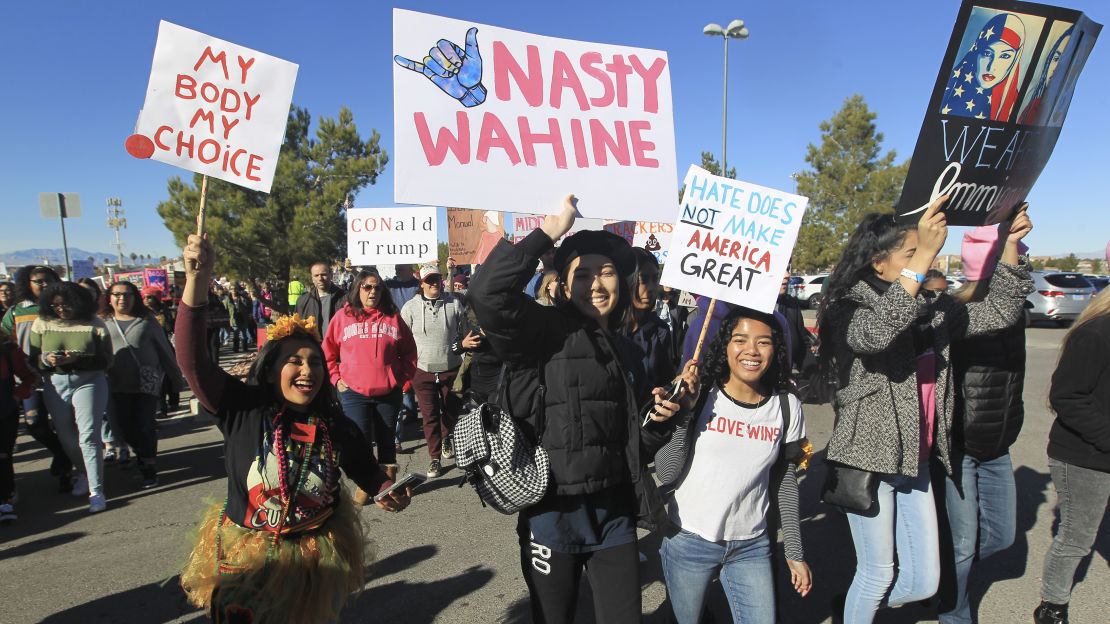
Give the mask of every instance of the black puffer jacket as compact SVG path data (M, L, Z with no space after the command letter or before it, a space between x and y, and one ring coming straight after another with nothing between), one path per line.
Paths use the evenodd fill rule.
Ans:
M539 229L514 246L502 240L490 254L470 288L470 302L491 346L500 358L510 364L506 389L507 410L517 418L525 434L538 439L550 455L553 493L561 496L593 493L618 484L641 481L643 466L670 433L666 425L641 429L638 402L647 398L647 390L642 386L642 354L627 338L603 330L593 321L566 307L544 307L522 293L525 285L533 275L540 256L553 245L551 239Z
M980 461L987 461L1004 455L1016 440L1021 429L1024 417L1023 390L1026 359L1025 342L1025 328L1019 324L997 334L957 341L952 348L956 386L959 390L956 398L953 434L955 448Z

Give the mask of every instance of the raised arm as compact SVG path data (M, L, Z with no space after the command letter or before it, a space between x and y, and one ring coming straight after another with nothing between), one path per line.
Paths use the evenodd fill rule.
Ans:
M1026 296L1033 291L1033 285L1028 273L1028 266L1020 261L1019 242L1032 230L1032 224L1027 212L1027 205L1023 205L1012 222L999 224L999 236L1006 239L1001 246L1000 260L990 280L987 293L984 299L953 310L950 331L950 335L957 338L983 335L1009 328L1020 321Z

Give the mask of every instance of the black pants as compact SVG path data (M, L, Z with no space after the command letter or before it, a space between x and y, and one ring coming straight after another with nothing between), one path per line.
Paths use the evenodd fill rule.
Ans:
M72 470L72 463L65 451L52 425L43 396L43 392L40 390L33 393L31 397L23 402L24 416L28 431L33 438L47 448L52 456L50 473L55 476L66 474Z
M221 345L220 328L213 328L211 327L207 329L207 340L208 356L211 362L219 366L219 350Z
M7 502L14 492L14 464L12 456L17 436L19 419L17 404L12 401L6 405L0 406L0 502Z
M250 329L245 322L242 322L231 328L233 343L233 352L240 352L240 343L242 343L242 351L249 351L252 343L253 339L250 333Z
M118 393L112 392L110 408L115 416L115 422L127 444L135 450L139 457L144 460L153 460L157 453L157 435L155 421L159 398L152 395L140 393Z
M581 576L585 569L593 593L595 618L598 624L637 623L641 621L641 591L638 572L639 559L636 542L588 553L572 554L557 552L532 541L526 524L522 521L518 526L522 572L529 589L532 618L536 624L561 624L574 622Z

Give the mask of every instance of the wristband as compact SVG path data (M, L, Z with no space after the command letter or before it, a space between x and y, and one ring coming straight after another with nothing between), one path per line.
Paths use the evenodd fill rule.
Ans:
M920 284L923 284L926 278L925 274L917 273L908 268L902 268L900 275L915 281Z

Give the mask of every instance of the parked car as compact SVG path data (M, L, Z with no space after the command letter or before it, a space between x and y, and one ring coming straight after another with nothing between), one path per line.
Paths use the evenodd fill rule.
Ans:
M795 287L795 297L800 301L807 304L809 308L815 309L819 306L822 299L822 294L823 286L829 275L827 272L822 274L806 275L800 276L801 280Z
M1095 292L1095 288L1091 284L1082 274L1061 272L1039 272L1035 271L1030 273L1034 284L1034 291L1027 298L1025 306L1025 319L1027 325L1038 320L1052 320L1063 326L1075 320L1087 306Z
M1110 282L1110 277L1103 275L1095 275L1085 274L1084 277L1088 280L1095 289L1096 293L1101 292Z
M787 287L787 294L792 297L797 297L798 293L797 287L803 281L801 276L790 276Z

